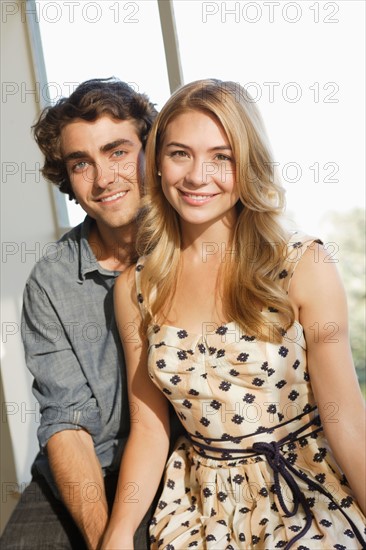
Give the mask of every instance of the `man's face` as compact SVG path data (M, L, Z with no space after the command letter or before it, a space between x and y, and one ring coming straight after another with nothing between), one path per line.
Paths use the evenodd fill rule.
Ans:
M98 225L116 229L129 225L133 222L139 209L140 199L139 165L143 154L142 145L132 121L114 119L108 116L103 116L92 122L78 119L66 125L61 132L61 146L69 177L75 197L85 212L95 219Z

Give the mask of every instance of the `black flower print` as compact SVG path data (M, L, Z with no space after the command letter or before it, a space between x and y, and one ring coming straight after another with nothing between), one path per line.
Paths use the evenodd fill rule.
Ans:
M203 417L200 419L200 423L206 427L210 424L210 422L206 417Z
M319 448L319 452L314 455L313 460L314 462L318 462L318 463L322 462L327 453L326 449L324 448Z
M216 400L212 400L210 404L210 406L216 410L219 410L221 408L221 404L220 402Z
M300 361L298 360L297 360L293 363L292 368L296 370L299 366L300 365Z
M243 401L250 404L251 403L253 403L255 399L255 396L252 394L248 393L247 392L243 398Z
M286 269L285 269L281 271L279 275L279 278L282 279L286 278L288 275L288 273Z
M249 354L247 353L240 353L237 357L237 361L242 362L246 362L249 357Z
M281 380L275 384L277 388L281 389L281 388L287 384L286 380L283 379Z
M217 348L211 346L207 349L209 350L209 354L212 355L217 351Z
M194 389L190 389L188 393L193 396L198 396L199 394L199 392L198 391Z
M187 337L188 335L187 331L185 330L179 330L177 333L178 337L181 339L183 339Z
M241 485L245 478L243 478L245 477L239 474L236 474L233 478L233 482L239 485Z
M219 493L218 491L217 497L220 502L224 502L227 498L227 494L221 491Z
M198 346L198 348L200 352L200 353L205 354L206 350L205 346L201 343Z
M329 521L325 519L322 519L320 522L320 524L328 528L331 526L332 526L332 522Z
M269 377L275 373L275 370L272 368L268 368L267 373L268 377Z
M282 357L286 357L289 351L289 349L283 346L281 346L278 352L278 354L282 356Z
M203 490L203 496L204 494L205 498L207 498L211 496L212 496L212 491L207 487L206 486Z
M178 375L174 375L170 380L173 385L177 385L180 381L181 383L181 379Z
M315 498L313 497L310 497L306 498L308 504L310 508L313 508L315 504Z
M261 367L261 370L266 371L268 371L268 363L267 361L263 363Z
M324 473L320 473L316 475L315 478L319 483L323 484L326 478L325 474Z
M235 376L235 377L239 375L240 374L237 370L233 369L232 368L229 372L229 373L231 376Z
M292 244L293 249L294 248L301 248L303 244L301 244L303 243L299 241Z
M353 501L352 497L348 496L348 497L342 499L341 502L341 508L348 508L352 505Z
M223 349L219 349L217 352L216 356L217 358L221 358L221 357L225 356L225 350Z
M225 335L227 333L228 329L228 327L223 325L219 327L218 327L216 331L216 334L223 335Z
M288 397L291 401L295 401L299 395L299 394L296 390L292 390L288 395Z
M252 382L253 385L259 387L263 385L264 384L264 380L257 377L255 377Z
M184 360L187 359L188 356L186 351L182 350L178 350L180 351L177 351L177 355L180 360Z
M173 480L169 479L168 480L166 486L171 489L173 490L175 487L175 482Z
M226 392L227 390L228 392L231 386L231 383L230 383L226 381L222 381L219 386L219 390L220 388L221 390Z
M235 414L232 418L232 422L237 424L241 424L243 422L244 418L242 416Z
M185 399L182 403L183 407L184 405L185 407L190 409L192 406L192 404L189 400Z
M255 336L242 335L240 339L241 339L247 342L251 342L255 341Z
M276 405L274 404L270 404L267 409L267 412L271 414L275 414L277 411Z
M172 395L172 393L169 389L165 388L163 388L162 392L163 390L163 394L164 393L167 395Z
M166 363L164 359L159 359L161 360L156 361L156 364L159 369L162 369L166 367Z

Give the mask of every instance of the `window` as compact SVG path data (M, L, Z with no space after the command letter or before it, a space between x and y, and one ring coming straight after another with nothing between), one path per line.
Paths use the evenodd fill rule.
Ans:
M287 191L287 204L290 215L308 232L317 234L325 229L321 224L330 210L346 211L364 204L364 129L364 62L363 25L365 10L364 2L315 2L311 1L285 2L259 1L193 2L185 0L174 0L174 8L184 82L210 77L238 82L246 87L262 113L282 181Z
M88 79L115 76L127 82L136 90L147 93L151 99L160 108L169 96L169 84L157 0L131 2L127 1L77 1L59 2L42 0L27 3L28 18L39 23L47 81L41 85L41 95L44 103L53 102L62 97L70 95L78 84ZM68 225L73 226L81 222L85 215L81 208L64 195L57 199L67 203Z

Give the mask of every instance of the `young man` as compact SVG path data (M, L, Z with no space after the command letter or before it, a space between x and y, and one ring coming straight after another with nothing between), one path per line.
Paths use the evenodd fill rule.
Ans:
M115 491L121 455L129 430L130 417L127 399L124 359L113 312L113 285L118 274L136 260L134 242L141 191L144 148L156 111L149 99L117 79L97 80L82 83L69 98L63 98L54 106L46 108L34 128L35 138L45 157L43 175L81 205L87 215L84 222L63 236L52 251L36 264L27 282L24 297L22 332L27 365L34 377L33 391L40 404L41 418L38 434L41 450L32 467L33 480L24 493L3 534L1 547L34 549L53 548L97 549L105 530ZM147 548L147 522L146 517L135 539L135 550ZM138 487L131 486L131 499L139 499Z

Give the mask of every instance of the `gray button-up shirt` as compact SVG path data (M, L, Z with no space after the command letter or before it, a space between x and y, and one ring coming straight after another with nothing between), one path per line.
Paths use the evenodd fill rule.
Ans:
M124 359L113 311L113 285L119 272L108 271L99 265L88 243L88 236L92 220L87 216L83 223L66 234L53 246L49 246L47 254L36 264L26 284L22 320L22 335L27 365L34 377L33 392L40 404L41 418L38 434L41 451L35 462L38 470L53 485L47 458L43 451L50 437L58 431L85 428L93 438L95 450L104 471L118 469L121 453L129 431L129 413Z

